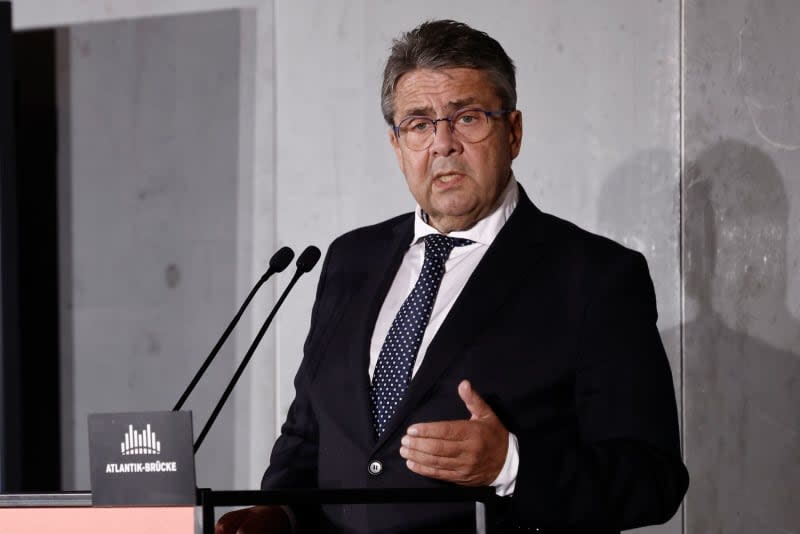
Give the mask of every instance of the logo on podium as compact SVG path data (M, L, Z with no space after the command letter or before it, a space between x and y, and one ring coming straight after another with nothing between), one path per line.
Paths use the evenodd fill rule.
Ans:
M132 455L158 455L161 451L161 444L156 438L156 434L151 431L151 425L147 424L146 428L141 433L134 430L133 425L129 425L128 429L121 444L121 453L123 456Z
M168 505L195 505L196 498L191 412L165 412L154 412L95 414L89 415L89 434L92 498L94 505L135 506Z

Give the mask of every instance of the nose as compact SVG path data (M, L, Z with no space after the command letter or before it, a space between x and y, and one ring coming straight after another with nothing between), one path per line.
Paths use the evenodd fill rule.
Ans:
M459 140L455 136L450 121L446 118L435 120L435 132L433 142L430 149L434 155L446 156L460 152L462 146Z

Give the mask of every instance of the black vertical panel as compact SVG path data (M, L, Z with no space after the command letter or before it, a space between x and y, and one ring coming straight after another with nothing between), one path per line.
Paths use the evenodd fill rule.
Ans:
M18 244L19 352L22 446L21 454L22 476L20 491L47 491L60 489L60 398L58 314L57 161L55 34L53 30L14 33L12 39L15 58L14 104L15 116L14 124Z
M19 331L19 271L16 179L14 160L13 80L14 74L12 52L11 7L9 2L0 2L0 291L1 299L0 320L2 351L2 425L0 437L0 481L3 491L15 491L20 489L22 484L22 473L21 456L22 446L21 381Z
M55 35L53 31L13 33L11 29L11 10L9 2L0 1L0 300L0 341L2 349L0 448L0 482L3 492L60 490L59 384L57 192L57 145L55 79Z

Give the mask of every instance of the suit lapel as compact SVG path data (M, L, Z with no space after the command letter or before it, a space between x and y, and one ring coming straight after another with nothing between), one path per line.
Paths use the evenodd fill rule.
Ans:
M530 201L520 186L520 198L517 208L502 229L471 276L428 348L420 367L410 384L407 397L401 402L383 434L376 444L377 449L399 430L404 430L404 422L451 363L461 355L473 339L492 318L496 312L530 274L532 265L538 258L533 249L544 240L541 221L541 213Z
M370 444L374 438L374 433L368 393L370 385L368 370L370 341L378 313L413 236L413 216L403 220L386 233L385 237L370 244L363 256L364 275L362 281L353 285L350 301L343 307L338 317L344 318L347 325L352 328L346 337L346 346L342 352L347 355L348 377L356 377L354 386L347 398L351 398L354 404L348 412L355 415L346 419L349 424L353 424L356 435L366 436Z

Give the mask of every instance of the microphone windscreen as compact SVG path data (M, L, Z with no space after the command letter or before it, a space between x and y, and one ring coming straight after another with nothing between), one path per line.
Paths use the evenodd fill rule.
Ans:
M319 248L312 246L308 246L300 255L297 260L296 265L299 271L304 272L302 273L308 272L313 268L320 258L321 254Z
M277 273L283 271L290 263L294 257L294 252L288 246L284 246L277 251L271 258L269 262L270 270Z

